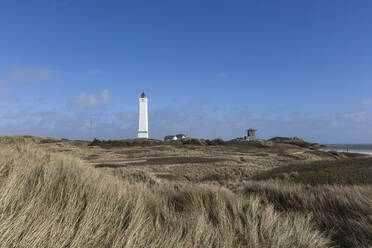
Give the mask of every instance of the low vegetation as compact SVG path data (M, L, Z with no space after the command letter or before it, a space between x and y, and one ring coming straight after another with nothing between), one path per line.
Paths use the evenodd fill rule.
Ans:
M301 147L307 148L311 148L315 149L316 148L322 147L324 148L326 146L316 143L310 143L303 139L295 137L291 138L283 137L275 137L268 140L275 143L281 143L295 145Z
M154 184L150 187L142 182L128 183L125 179L101 173L97 170L84 166L79 162L69 157L47 153L29 146L16 146L11 149L2 149L0 168L1 173L0 200L0 246L5 247L328 247L330 241L326 236L314 228L309 217L305 217L295 213L279 214L270 203L262 203L259 198L251 196L247 197L240 196L222 188L203 185L196 186L176 184L170 185Z
M227 143L221 139L207 140L209 139L203 140L205 139L191 138L184 138L184 139L172 141L165 141L150 139L137 139L115 140L101 140L95 139L88 145L91 146L110 147L119 147L142 146L149 146L166 144L179 145L210 145L215 146L220 145L224 145Z
M319 161L308 163L301 163L293 164L272 169L267 171L261 172L254 176L253 179L257 180L278 179L287 181L314 185L323 184L340 184L347 185L368 184L372 184L372 157L368 156L367 157L348 159Z
M372 192L370 168L372 163L370 158L324 150L317 144L303 144L304 140L280 138L264 142L189 140L185 143L153 140L94 141L89 147L88 142L51 139L45 140L41 137L0 137L0 247L254 247L351 247L372 248ZM323 177L324 170L330 174Z
M225 159L216 158L198 157L163 157L159 158L151 158L143 162L139 162L135 161L131 163L125 164L127 165L119 164L114 164L106 163L98 164L94 167L99 168L107 167L112 168L117 168L130 166L137 165L135 166L150 165L168 165L196 163L202 163L206 164L211 163L215 163L221 161L225 161Z
M161 140L147 139L135 139L115 140L103 140L95 139L88 145L91 146L98 146L107 148L116 147L122 147L141 146L147 146L163 144L165 142L159 141Z

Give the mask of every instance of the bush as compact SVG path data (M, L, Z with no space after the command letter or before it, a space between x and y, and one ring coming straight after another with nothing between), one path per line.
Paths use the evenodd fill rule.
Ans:
M205 145L205 142L199 139L195 138L185 138L181 140L182 142L182 144L187 145Z
M207 140L209 139L205 140L205 141L207 145L217 146L218 145L225 145L226 143L226 142L219 138L212 140Z
M95 139L87 146L98 146L107 148L114 147L122 147L141 146L148 146L159 145L164 144L164 142L159 140L149 139L135 139L115 140L103 140Z

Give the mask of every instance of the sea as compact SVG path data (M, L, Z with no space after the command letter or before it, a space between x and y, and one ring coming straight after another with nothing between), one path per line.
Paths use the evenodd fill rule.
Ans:
M333 149L341 152L345 152L360 153L372 155L372 144L329 144L325 145Z

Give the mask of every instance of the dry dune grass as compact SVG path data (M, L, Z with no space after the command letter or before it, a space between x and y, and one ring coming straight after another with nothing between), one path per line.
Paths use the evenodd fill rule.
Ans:
M7 247L297 247L329 247L330 240L312 226L310 217L304 217L298 213L280 213L269 203L262 203L259 198L251 196L247 197L237 195L225 189L204 185L163 184L140 173L128 175L114 176L84 164L75 158L59 154L48 153L31 145L1 146L0 153L0 247Z
M241 191L245 194L251 196L252 194L257 195L265 202L274 204L276 210L286 213L289 211L300 213L304 215L311 214L313 217L313 221L319 229L327 232L339 247L372 247L372 185L356 186L328 185L310 186L301 184L285 183L277 181L267 181L265 182L251 182L246 184Z

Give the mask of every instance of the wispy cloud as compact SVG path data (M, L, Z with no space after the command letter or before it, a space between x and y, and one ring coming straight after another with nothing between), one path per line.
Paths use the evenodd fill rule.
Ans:
M228 76L224 73L218 73L216 76L216 78L221 79L223 79L227 77Z
M76 107L81 108L95 108L104 105L110 101L111 101L112 97L109 91L105 89L101 91L98 95L89 95L85 92L81 92L79 96L71 100L69 103Z
M7 98L8 94L7 90L3 88L0 88L0 99L2 99Z
M21 119L23 117L27 116L29 112L29 109L16 107L14 107L10 109L1 117L4 119L13 120L17 119Z
M209 83L215 84L216 83L223 81L227 79L227 74L223 72L220 72L220 73L209 75L205 80Z
M14 96L16 95L11 94L11 91L9 89L0 87L0 101L13 102L18 100L18 97Z
M56 78L60 73L59 71L46 69L32 68L16 68L8 73L4 78L6 81L19 82L26 83L35 82L48 81Z

